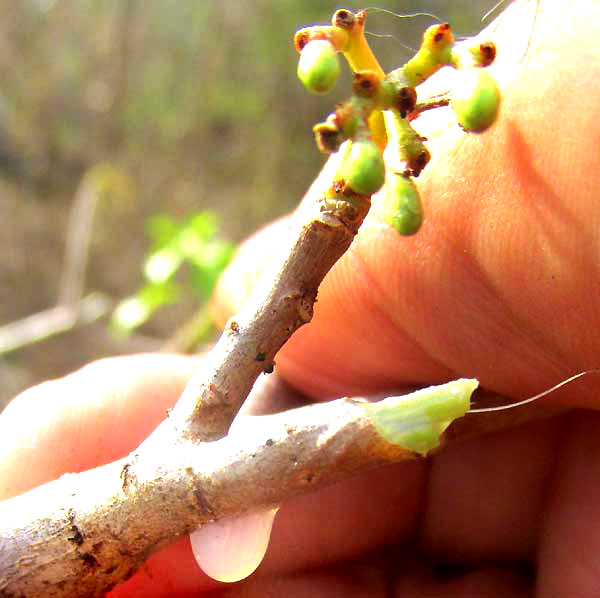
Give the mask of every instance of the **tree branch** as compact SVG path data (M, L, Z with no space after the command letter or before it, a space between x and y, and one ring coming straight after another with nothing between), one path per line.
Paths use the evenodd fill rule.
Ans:
M159 430L125 459L79 474L70 474L0 504L0 597L99 597L132 575L151 553L207 522L276 506L292 496L315 489L378 466L395 463L430 450L421 446L428 424L441 428L429 438L438 441L446 420L465 414L474 382L466 380L422 390L401 399L394 397L373 404L363 399L344 399L302 407L277 414L254 417L222 440L200 443L188 438L167 446ZM483 431L477 427L481 418L460 418L451 426L453 439L464 438ZM268 382L254 396L260 401L273 404L281 395L281 388ZM511 422L511 414L500 414L489 420L498 428ZM441 414L441 419L423 423L433 410ZM391 441L400 437L404 446Z
M127 458L84 473L67 475L18 497L3 502L0 507L0 596L72 597L99 596L133 574L150 553L207 522L252 510L279 505L288 497L330 483L359 471L414 456L413 452L385 440L374 425L369 402L341 399L273 415L253 417L251 424L218 441L207 443L182 440L165 450L164 442L144 444Z
M98 293L93 293L67 305L61 304L7 324L0 327L0 355L14 351L31 344L39 342L53 336L72 329L76 324L87 324L95 321L105 315L110 308L111 303L110 299Z
M331 187L340 157L336 154L329 161L322 174L309 192L310 198L291 221L288 247L281 247L274 262L261 278L254 290L237 315L229 320L222 335L200 370L192 378L170 416L180 435L200 441L210 441L225 435L232 421L260 373L272 370L275 354L299 327L311 321L318 288L325 275L349 247L370 207L369 197L354 196L351 201L330 202L325 197L327 189Z

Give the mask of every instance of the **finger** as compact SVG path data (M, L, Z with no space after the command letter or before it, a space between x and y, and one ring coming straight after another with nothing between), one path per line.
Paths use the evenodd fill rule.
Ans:
M64 378L44 383L25 392L14 399L0 416L0 498L5 499L56 478L64 473L82 471L123 457L140 444L165 417L167 409L174 405L194 370L198 367L199 359L169 355L139 355L106 359L95 362ZM171 590L197 592L199 588L213 588L217 584L205 576L195 564L187 537L154 554L130 580L113 591L110 596L166 596Z
M600 491L598 480L600 469L600 438L598 431L600 424L600 416L581 411L573 414L557 456L557 470L544 518L540 544L537 589L536 596L542 598L558 596L575 596L583 598L591 598L600 595L600 570L597 557L600 553L600 521L599 517Z
M513 598L526 598L531 596L531 582L525 578L517 571L508 567L485 566L460 574L454 575L449 579L437 576L428 572L424 573L412 570L406 571L404 575L400 575L393 594L394 598L400 598L407 596L414 598L437 598L441 596L448 598L504 598L509 596Z
M503 562L534 563L541 515L555 456L555 442L560 421L548 420L507 432L490 435L484 441L473 441L448 448L434 458L428 470L428 461L422 460L380 469L313 494L292 499L284 504L276 519L266 558L253 577L279 576L353 559L383 546L413 544L415 537L424 554L436 562L477 568ZM181 546L181 553L172 553L173 565L164 560L153 569L151 560L148 565L153 577L171 578L179 562L187 562L187 552ZM196 573L186 578L195 581L197 590L211 586ZM458 587L469 587L479 576L452 581Z
M139 356L106 360L88 366L66 378L41 385L17 398L0 418L3 433L2 478L4 496L13 495L61 475L65 472L86 469L121 457L138 445L164 417L166 409L175 402L198 360L166 356ZM337 561L412 533L419 510L419 499L424 483L424 462L416 462L385 470L375 471L325 490L320 494L298 498L283 506L276 524L270 550L263 568L264 572L290 571L298 567ZM151 557L138 574L113 592L113 596L162 595L169 589L195 592L216 586L195 565L188 540L184 539ZM28 468L24 472L22 462L27 462Z
M556 445L565 424L565 418L560 416L451 446L435 457L431 467L420 539L421 549L438 562L471 566L499 563L534 563L543 511L555 465L557 452Z
M322 597L357 598L368 596L372 598L383 598L389 595L387 584L379 563L370 562L366 558L352 564L314 571L264 578L257 577L230 588L210 594L211 598L278 598L284 596L288 598L318 598Z
M222 585L205 575L198 567L193 556L187 536L173 543L150 556L132 578L119 585L107 595L111 598L162 598L174 596L178 598L197 597L198 595Z
M278 575L312 567L343 561L392 542L405 540L413 534L420 515L427 465L425 461L414 461L370 472L314 493L285 501L277 514L264 559L254 576ZM176 583L177 573L185 561L193 572L185 578L185 587L193 587L197 592L213 586L189 559L189 545L179 543L177 549L150 559L140 574L123 586L115 596L131 596L156 591L151 579L159 578L167 583ZM218 579L232 579L247 571L247 547L230 546L232 534L238 536L238 531L220 529L210 554L205 554L207 541L213 544L207 525L208 539L194 538L195 549L200 555L200 566L207 562L209 575L215 574ZM245 407L246 418L250 412L263 413L273 411L275 394L287 405L299 402L299 397L293 393L274 376L260 378L261 395L252 393ZM222 558L235 559L239 552L242 561L221 563ZM253 424L238 421L239 428ZM224 543L219 538L225 534L227 539ZM259 400L267 396L266 404Z
M167 409L175 403L197 363L197 359L164 355L142 355L102 360L91 364L64 378L44 383L21 394L10 403L0 417L0 499L5 499L54 479L67 472L83 471L125 456L132 450L164 419Z
M419 460L375 470L361 476L342 482L318 492L292 499L284 504L275 521L270 545L264 562L259 571L273 573L289 572L351 559L382 546L397 542L408 541L414 533L419 520L426 480L427 461Z
M441 574L427 562L412 555L400 554L392 549L365 556L357 560L327 568L265 578L255 577L234 586L207 594L212 598L250 598L257 597L266 598L284 596L318 598L322 596L359 597L382 598L386 596L420 598L431 598L443 596L449 598L489 598L510 596L516 598L531 596L532 582L519 571L509 567L487 566L467 571Z
M561 13L543 1L528 56L519 66L520 55L510 52L514 62L501 64L496 74L502 74L504 100L501 119L485 136L466 136L454 126L432 146L433 162L419 179L427 215L423 229L414 238L404 239L382 226L376 203L350 250L327 277L320 289L313 322L298 331L277 357L277 368L285 379L312 396L325 397L377 391L382 387L435 382L460 373L479 377L483 385L509 396L522 397L533 394L573 373L597 366L600 280L596 265L599 250L597 226L600 212L591 175L600 168L600 155L595 150L600 119L600 66L595 47L600 20L589 18L590 4L573 1ZM243 272L255 272L254 264L268 254L282 228L271 228L265 243L255 239L220 286L221 297L227 295ZM597 404L597 384L588 382L576 396L578 404ZM498 33L499 53L515 39L510 24L503 24ZM231 311L237 301L226 302L226 311Z

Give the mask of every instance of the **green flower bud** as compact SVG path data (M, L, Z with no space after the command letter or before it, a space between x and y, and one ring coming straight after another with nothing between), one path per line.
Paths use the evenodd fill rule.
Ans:
M337 54L333 46L329 41L316 39L308 42L303 48L301 52L298 67L298 76L308 91L318 94L324 94L330 91L335 85L338 79L340 72L340 68Z
M423 214L419 191L411 177L404 174L396 174L389 180L389 184L384 201L384 213L385 221L391 226L400 234L404 236L409 236L415 234L420 229L423 219Z
M481 133L490 127L495 121L497 117L501 100L501 95L497 82L485 71L475 69L457 73L459 83L454 90L450 104L461 127L468 132Z
M394 120L394 135L393 140L398 149L398 158L405 166L411 176L418 177L421 172L429 162L431 155L423 143L426 139L418 134L412 127L409 120L401 116L401 115L395 108L392 112Z
M347 185L356 193L362 195L369 196L378 191L382 186L385 180L385 166L382 154L376 144L372 141L361 141L353 142L349 153L345 158L342 170L342 175Z

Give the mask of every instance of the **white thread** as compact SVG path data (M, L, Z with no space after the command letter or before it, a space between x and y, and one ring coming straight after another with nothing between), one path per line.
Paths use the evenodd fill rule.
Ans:
M423 12L419 12L411 14L404 14L396 13L390 10L384 8L378 7L368 7L362 10L367 12L371 11L380 12L391 15L397 18L413 18L421 16L432 18L436 20L441 23L446 22L436 15L431 13Z
M600 369L592 369L590 370L586 370L570 377L564 380L550 388L532 397L508 405L486 408L471 409L466 413L482 413L510 409L530 403L539 399L553 392L575 380L589 374L600 373Z
M413 48L405 44L396 36L392 34L385 34L377 33L369 31L365 31L365 35L368 35L377 38L391 38L397 43L405 49L410 51L414 53L417 51Z
M496 11L497 8L504 4L505 0L500 0L493 6L482 16L481 21L482 23L485 22L492 13Z

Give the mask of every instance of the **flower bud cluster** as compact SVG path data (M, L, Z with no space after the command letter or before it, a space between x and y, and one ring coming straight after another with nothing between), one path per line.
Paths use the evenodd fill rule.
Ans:
M411 123L419 114L416 88L445 65L459 70L451 99L438 105L451 105L460 126L467 132L481 133L489 128L497 119L501 97L497 82L481 68L489 66L497 56L494 42L463 42L456 45L450 24L436 24L426 29L420 49L405 65L385 75L367 44L364 34L366 11L353 12L342 8L333 15L331 26L317 26L300 29L295 36L294 43L300 55L298 77L310 92L321 94L332 91L341 73L337 54L342 53L355 73L352 85L352 96L313 129L318 147L323 153L336 153L348 141L331 189L343 190L342 194L334 193L336 200L354 196L372 196L385 185L383 196L385 221L402 235L411 235L419 230L423 217L421 201L415 180L430 160L430 154L424 144L425 139L414 130ZM382 154L387 145L386 158Z

